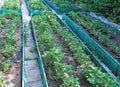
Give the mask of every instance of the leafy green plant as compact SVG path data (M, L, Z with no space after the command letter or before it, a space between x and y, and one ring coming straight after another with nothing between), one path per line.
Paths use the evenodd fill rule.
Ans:
M2 64L4 68L3 67L4 71L6 71L10 68L11 62L12 61L8 60L2 63Z
M5 79L1 78L0 79L0 86L3 87L4 87L4 85L7 81Z
M64 83L59 87L80 87L79 83L78 82L79 79L78 78L68 77L66 79L65 77Z

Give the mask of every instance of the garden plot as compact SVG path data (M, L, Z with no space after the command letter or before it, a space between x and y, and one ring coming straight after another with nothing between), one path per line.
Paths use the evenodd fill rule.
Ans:
M83 28L86 33L87 33L97 42L107 51L115 58L119 60L120 56L120 42L119 37L120 39L120 33L119 35L116 31L115 33L115 30L105 25L98 20L93 19L90 17L84 14L80 13L70 12L68 15L71 19L75 21L79 26Z
M20 61L21 57L21 16L16 12L12 13L0 14L0 55L1 53L0 58L0 86L5 87L9 86L13 86L13 85L17 87L21 85L21 65Z
M20 8L20 4L21 0L4 0L4 5L3 3L2 9L11 10L20 10L21 6Z
M27 3L28 1L29 8L32 10L47 10L46 6L42 3L42 0L26 0Z
M80 85L83 86L87 83L87 85L91 86L105 86L103 85L110 86L117 86L113 79L106 73L103 73L100 68L95 66L93 62L92 63L89 57L84 51L84 45L81 41L80 43L68 32L66 28L62 28L54 15L50 12L44 12L46 13L42 13L39 15L33 16L33 20L35 25L35 29L39 45L41 52L43 56L43 60L45 69L47 76L49 86L53 86L54 87L58 86L67 87L80 87ZM68 53L68 49L69 51L71 53ZM66 55L69 55L67 58ZM109 84L113 84L114 85L109 85ZM99 80L98 78L99 75ZM84 77L84 82L83 80ZM86 82L85 84L83 83ZM66 52L65 50L66 48Z

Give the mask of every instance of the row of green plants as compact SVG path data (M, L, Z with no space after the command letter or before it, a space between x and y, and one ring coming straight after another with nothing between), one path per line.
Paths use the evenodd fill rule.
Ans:
M109 76L110 75L101 71L101 68L94 66L96 65L92 62L91 61L89 55L86 54L84 50L85 50L85 46L83 42L80 42L71 34L70 33L66 28L61 29L59 23L57 21L53 23L54 27L53 29L58 33L58 34L61 39L61 41L63 41L67 47L71 50L74 56L74 59L77 61L78 65L79 66L77 66L79 70L82 74L87 80L88 82L92 84L93 87L118 87L114 80Z
M117 35L115 31L112 30L112 28L110 28L107 26L103 24L98 20L93 19L85 14L80 13L78 12L79 13L75 12L70 12L69 11L68 16L73 20L80 26L84 29L85 29L92 35L97 39L98 39L100 43L103 43L101 44L107 47L108 47L109 50L114 53L119 57L120 57L120 47L115 43L117 42L111 40L117 37L114 37Z
M35 10L46 10L47 8L42 2L42 0L27 0L29 5L30 9Z
M11 10L17 10L21 8L20 6L21 0L4 0L4 3L2 9Z
M57 6L61 8L74 8L74 6L68 1L70 0L49 0Z
M77 4L79 6L81 6L83 11L89 11L97 13L98 15L102 15L115 22L119 24L120 24L120 8L119 4L120 6L120 1L118 0L106 0L102 1L98 0L68 0L70 1Z
M11 63L11 60L15 55L17 52L17 47L16 40L17 42L16 33L17 29L20 28L21 24L21 18L18 13L15 12L13 13L0 14L0 61L1 59L0 66L0 76L4 75L9 69L11 65L12 61ZM3 78L0 79L1 80L0 82L4 82L8 82ZM5 87L2 85L6 85L4 84L1 85L1 83L0 84L0 86Z
M64 53L63 53L61 48L58 46L57 45L54 40L54 35L53 37L52 31L55 25L53 25L56 20L54 15L50 12L45 12L33 17L33 20L35 25L35 29L36 33L39 46L40 49L43 57L43 60L48 80L49 79L48 82L49 83L50 83L49 81L51 81L51 80L56 82L57 86L55 87L80 87L80 85L78 84L80 84L78 80L80 79L77 78L72 76L73 72L74 72L71 67L71 65L69 65L62 63L63 57L64 57Z

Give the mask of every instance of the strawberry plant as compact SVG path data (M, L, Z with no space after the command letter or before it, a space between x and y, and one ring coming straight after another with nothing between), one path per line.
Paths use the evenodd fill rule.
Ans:
M67 77L66 79L65 77L64 83L59 87L80 87L78 82L78 78L74 79L73 77ZM71 83L72 83L72 84L71 85Z
M4 79L0 78L0 86L3 87L4 87L4 85L7 81Z

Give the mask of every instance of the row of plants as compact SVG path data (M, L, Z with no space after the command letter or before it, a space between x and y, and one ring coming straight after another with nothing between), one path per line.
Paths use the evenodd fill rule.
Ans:
M86 54L84 50L85 50L85 46L83 42L80 42L71 34L70 33L66 28L61 29L59 24L56 20L53 25L54 25L54 28L53 29L58 33L60 38L61 38L61 41L63 41L67 47L71 50L74 56L74 59L77 61L78 65L79 66L77 66L79 70L87 80L87 82L88 80L90 84L91 83L93 87L118 87L114 80L109 76L110 75L101 71L101 68L94 66L96 65L92 62L91 61L89 55Z
M30 9L35 10L46 10L47 8L42 2L42 0L27 0L29 5Z
M55 25L53 25L56 20L54 15L50 12L44 12L39 15L35 16L33 16L34 26L35 24L35 29L36 33L39 46L40 49L42 54L43 58L44 65L47 76L48 82L50 87L51 85L50 81L55 81L55 84L52 84L53 87L80 87L78 80L80 79L77 78L72 76L73 72L74 72L71 67L72 66L64 63L62 63L62 62L64 55L64 53L63 53L61 48L55 43L54 38L52 32L53 29Z
M119 8L120 3L119 5L120 1L118 0L107 0L103 1L95 0L68 0L70 1L77 4L77 5L82 7L83 11L89 11L94 12L100 15L103 15L109 19L112 20L117 23L120 24L120 6Z
M61 8L74 8L74 6L68 1L70 0L49 0L57 6Z
M0 14L0 77L3 75L9 70L12 63L11 60L14 56L15 57L16 52L17 54L17 43L16 45L17 41L16 43L17 39L16 34L17 34L16 32L19 27L20 29L21 23L21 18L18 13L15 12L13 13ZM7 87L9 86L5 86L5 83L8 81L4 78L1 78L0 81L0 86L3 87Z
M11 10L17 10L21 8L20 6L21 0L4 0L4 3L2 9Z
M120 47L117 41L115 41L113 40L117 37L116 36L120 37L120 35L119 35L109 27L101 23L99 20L93 19L85 14L74 12L69 12L67 15L73 20L80 26L84 29L86 30L97 39L98 39L100 43L109 49L110 51L111 52L115 54L117 54L115 55L119 57L118 58L120 57Z

